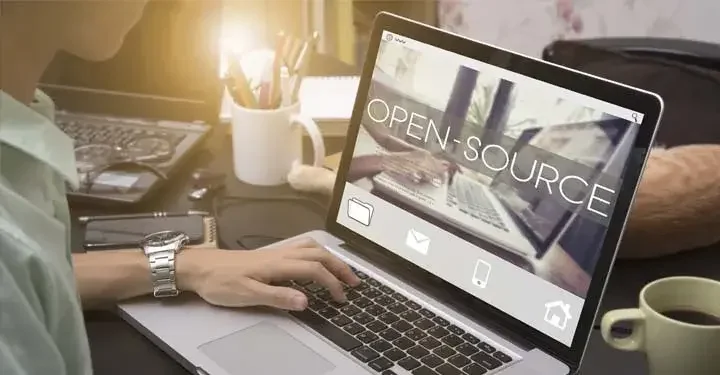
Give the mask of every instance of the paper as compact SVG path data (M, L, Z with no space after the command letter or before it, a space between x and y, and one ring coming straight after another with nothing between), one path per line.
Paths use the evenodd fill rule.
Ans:
M314 77L310 76L303 79L299 93L299 98L301 105L301 113L317 121L331 121L348 120L351 118L359 84L359 77L355 76L323 77Z
M374 207L367 203L363 202L356 198L351 198L348 202L348 217L366 226L369 226L373 215Z
M406 241L406 245L412 249L424 255L428 254L430 242L430 238L414 229L410 229L407 234Z
M94 184L98 185L102 185L116 187L129 188L133 186L139 180L139 176L134 174L127 174L119 172L113 172L107 171L96 177Z

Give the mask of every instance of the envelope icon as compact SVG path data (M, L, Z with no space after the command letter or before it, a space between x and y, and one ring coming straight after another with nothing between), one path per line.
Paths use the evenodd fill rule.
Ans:
M352 198L348 200L348 217L366 226L369 226L373 215L374 207L367 203L363 202L356 198Z
M406 245L412 249L424 255L428 253L430 242L430 238L414 229L410 229L407 234L406 241Z

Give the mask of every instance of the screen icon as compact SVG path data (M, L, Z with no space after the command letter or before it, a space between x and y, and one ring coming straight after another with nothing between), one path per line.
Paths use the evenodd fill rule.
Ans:
M474 272L472 278L472 283L477 286L484 289L487 285L491 270L491 265L487 262L479 258L475 266Z
M549 324L561 330L565 330L567 326L568 321L572 318L570 311L570 305L565 303L562 301L553 301L545 304L546 311L545 313L544 320Z
M430 238L414 229L410 229L407 233L406 240L406 245L412 249L424 255L428 254L430 242Z
M366 226L369 226L371 221L374 210L374 207L368 203L363 202L356 198L352 198L348 200L348 204L347 213L348 217Z

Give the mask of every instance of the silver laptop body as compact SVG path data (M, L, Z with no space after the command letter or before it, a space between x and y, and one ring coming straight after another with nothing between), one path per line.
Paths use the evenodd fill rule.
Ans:
M376 21L328 217L326 230L303 233L352 266L363 280L363 289L347 291L354 294L347 305L334 305L322 291L296 282L293 287L305 289L312 304L305 312L290 313L262 307L235 309L212 306L189 293L172 300L141 299L119 305L121 316L188 369L200 375L275 375L446 374L558 375L574 373L579 367L634 193L646 159L643 149L649 148L663 107L659 96L515 54L383 12ZM532 99L553 95L601 112L599 119L618 121L633 131L623 131L601 167L603 177L592 180L594 188L583 192L583 209L550 203L548 196L526 198L536 210L526 213L540 221L561 223L548 252L535 270L521 269L466 238L483 236L431 220L438 208L427 206L423 218L411 213L411 208L386 199L373 188L372 177L349 181L351 171L364 156L378 154L377 141L358 129L370 122L368 114L375 98L408 111L441 124L443 115L421 110L423 103L403 94L400 82L391 94L373 85L373 73L393 56L412 56L416 63L432 65L434 71L468 69L514 82L514 93L543 92ZM577 283L566 284L558 280L557 275L572 271ZM402 69L393 68L399 81L407 82L408 64ZM588 233L601 234L599 243L583 243ZM608 201L607 217L601 216L598 200ZM599 195L599 185L617 194L616 198ZM443 74L430 77L418 67L418 79L439 79ZM558 266L558 254L564 255L565 266ZM530 230L544 234L529 221ZM429 92L444 85L437 82ZM474 161L463 165L474 169Z

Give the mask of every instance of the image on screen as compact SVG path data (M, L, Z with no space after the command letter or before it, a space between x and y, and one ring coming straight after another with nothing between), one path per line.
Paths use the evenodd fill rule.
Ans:
M339 212L337 221L457 286L484 299L513 315L521 314L522 301L511 301L512 289L499 290L495 283L507 277L519 291L536 285L545 300L538 300L537 320L520 318L534 325L543 324L549 327L546 332L569 344L600 253L627 157L637 131L637 124L579 97L575 98L560 89L523 76L504 74L498 68L447 56L452 54L396 35L382 38L360 127L346 179L347 210ZM398 246L381 226L383 206L395 216L392 222L407 224L405 242ZM559 314L548 315L557 304L571 306ZM456 276L461 267L469 267L467 279Z

